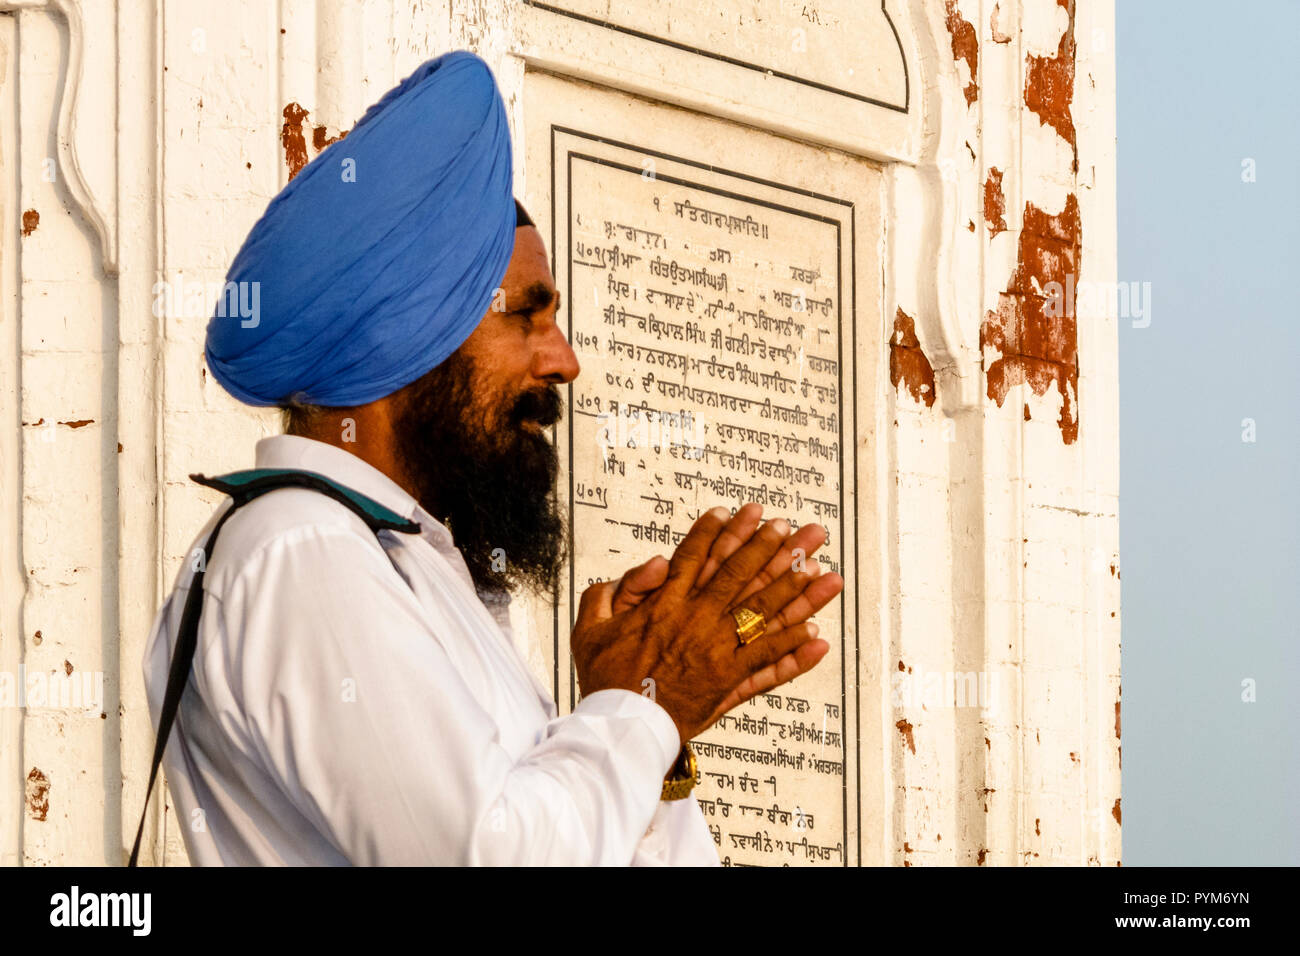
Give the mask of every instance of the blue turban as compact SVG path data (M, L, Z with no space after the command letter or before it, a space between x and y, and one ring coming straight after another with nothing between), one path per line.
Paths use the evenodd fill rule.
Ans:
M350 133L312 160L272 201L239 250L227 276L227 293L208 323L205 356L215 378L236 398L251 405L276 405L288 399L325 406L358 406L391 394L440 364L466 340L485 314L504 275L513 250L516 212L512 189L512 152L504 105L489 68L478 56L458 50L426 62L367 111ZM237 289L243 304L258 303L256 316L228 305Z

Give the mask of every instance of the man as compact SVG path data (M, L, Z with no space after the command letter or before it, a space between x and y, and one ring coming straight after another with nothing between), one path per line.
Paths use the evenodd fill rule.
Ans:
M286 407L290 433L258 442L255 475L309 471L329 488L284 487L215 513L158 618L146 652L145 676L156 727L190 591L201 601L195 650L164 762L191 860L200 864L717 864L716 849L693 796L688 742L736 705L813 667L829 649L808 618L838 594L843 580L797 561L824 542L824 528L760 521L758 505L705 512L669 560L660 556L584 593L570 641L583 699L564 718L526 665L508 618L510 592L524 587L550 594L564 558L565 523L553 496L558 460L544 430L561 416L558 385L575 380L580 366L556 322L559 300L540 235L512 195L510 144L499 94L484 63L468 53L452 53L426 64L370 110L349 135L317 158L271 203L234 260L230 282L259 282L261 313L254 321L218 315L209 325L207 359L217 379L243 402ZM216 528L221 543L201 551Z

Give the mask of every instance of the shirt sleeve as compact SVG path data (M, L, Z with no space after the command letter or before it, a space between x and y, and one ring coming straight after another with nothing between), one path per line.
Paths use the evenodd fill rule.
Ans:
M638 847L633 862L634 866L721 866L715 843L694 793L679 801L661 801L649 828Z
M632 691L606 690L586 696L571 714L551 720L533 749L517 760L501 746L499 729L463 680L427 616L378 543L343 529L317 526L283 533L251 554L224 582L219 607L232 642L226 667L241 722L258 759L296 805L351 863L362 865L628 865L658 810L661 780L676 759L680 741L673 721L659 705Z

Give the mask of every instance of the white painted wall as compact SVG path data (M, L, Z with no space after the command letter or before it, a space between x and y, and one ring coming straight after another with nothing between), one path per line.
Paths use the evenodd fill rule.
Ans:
M874 471L877 476L879 600L862 609L860 682L876 694L863 718L862 861L881 864L1115 864L1120 856L1117 334L1114 316L1078 318L1078 440L1063 440L1058 392L1012 386L1000 407L988 397L987 367L1000 356L981 347L980 328L1012 281L1027 203L1056 215L1076 196L1082 235L1080 280L1114 282L1116 254L1112 3L1080 0L1072 28L1077 47L1070 108L1078 151L1025 104L1035 57L1055 57L1071 18L1057 0L885 0L909 72L910 110L885 116L823 96L805 100L689 56L651 55L619 35L518 2L346 0L0 1L0 163L2 190L0 392L0 674L103 674L103 706L91 717L74 708L0 708L0 862L43 864L121 863L130 849L153 744L138 666L151 620L194 534L220 498L185 477L247 466L254 441L279 427L274 414L241 407L207 376L201 353L208 303L155 316L154 283L219 281L248 229L287 178L283 110L292 102L309 112L303 125L309 158L314 127L332 137L420 61L452 48L474 48L494 66L512 117L518 194L529 193L522 89L526 70L542 68L868 158L884 169L883 297L869 309L886 323L872 339L889 342L898 309L913 317L919 346L934 370L937 398L930 406L891 386L889 348L858 358L876 363ZM890 699L900 662L906 675L982 672L998 691L990 709ZM155 812L146 857L183 863L180 831ZM984 215L989 168L1002 171L1006 230L993 235ZM954 56L953 35L975 39L975 99L968 59ZM549 616L534 608L518 621L549 640ZM27 210L40 220L23 235Z

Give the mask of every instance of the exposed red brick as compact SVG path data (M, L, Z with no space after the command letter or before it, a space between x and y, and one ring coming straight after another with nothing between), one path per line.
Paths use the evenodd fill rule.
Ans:
M977 70L978 62L978 37L973 25L964 19L958 8L957 0L946 0L946 24L951 36L952 54L955 60L965 60L971 77L963 92L968 106L974 103L978 96Z
M914 329L914 320L898 307L896 314L893 334L890 340L890 371L891 383L896 389L902 382L915 401L922 402L928 407L933 406L935 399L935 382L932 366L922 350Z
M1117 798L1112 809L1112 814L1116 820L1116 822L1122 826L1121 811L1121 798Z
M1008 229L1005 219L1005 198L1002 188L1003 173L995 167L990 167L984 186L984 217L990 230L990 238Z
M281 135L290 180L295 177L308 162L305 139L302 125L309 112L295 102L291 102L283 108L284 122Z
M326 126L316 126L313 130L313 146L317 152L323 151L328 146L346 137L349 131L345 130L340 132L337 136L332 137L328 137Z
M25 791L25 797L28 814L32 819L43 822L47 819L49 808L49 799L50 783L47 777L37 768L33 767L26 778Z
M986 366L987 396L1001 406L1012 385L1026 383L1041 397L1054 382L1064 401L1058 422L1066 445L1077 441L1079 425L1078 404L1077 324L1072 302L1059 302L1051 307L1045 292L1051 282L1063 289L1077 285L1081 255L1081 228L1077 198L1071 193L1059 215L1049 214L1026 202L1019 240L1017 265L996 310L988 310L980 330L981 350L992 349L1001 355Z
M23 212L22 217L21 235L24 237L30 236L38 227L40 218L39 213L34 209L30 209Z
M1041 122L1052 127L1071 147L1073 154L1072 171L1077 172L1078 164L1076 133L1071 112L1075 74L1076 43L1074 34L1075 24L1075 0L1057 0L1057 4L1067 12L1068 22L1059 42L1055 56L1045 57L1030 54L1027 59L1024 97L1027 107L1038 116Z

